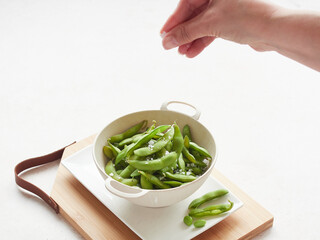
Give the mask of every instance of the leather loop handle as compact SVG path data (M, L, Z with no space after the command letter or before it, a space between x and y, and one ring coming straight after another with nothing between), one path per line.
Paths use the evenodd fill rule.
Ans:
M22 188L31 192L35 194L44 200L50 207L54 209L57 214L59 213L59 207L57 203L47 194L43 191L41 189L20 177L19 174L25 170L48 163L61 159L61 158L66 147L67 147L75 143L75 142L61 149L46 155L25 160L16 165L14 171L16 184Z

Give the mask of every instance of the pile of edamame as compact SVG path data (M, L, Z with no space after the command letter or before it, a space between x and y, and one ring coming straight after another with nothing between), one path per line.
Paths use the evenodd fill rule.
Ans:
M228 190L222 189L220 189L215 191L209 192L199 198L196 199L192 201L188 207L189 211L188 215L184 217L183 222L188 226L192 226L192 222L196 228L204 227L206 223L206 219L197 219L198 218L208 217L212 216L216 216L226 212L232 209L234 203L229 200L227 201L230 202L225 204L211 205L204 208L199 208L200 206L201 205L205 203L214 199L216 199L225 195L228 194ZM195 218L198 220L193 221L194 217Z
M147 119L130 128L124 132L113 136L108 139L107 144L103 147L103 151L108 159L108 161L105 167L105 172L114 179L124 184L131 186L137 186L146 189L164 189L178 187L189 182L193 181L203 174L208 168L212 159L211 155L205 148L201 147L192 141L191 131L188 125L184 126L182 132L177 124L156 126L155 120L150 127L146 128L147 124Z

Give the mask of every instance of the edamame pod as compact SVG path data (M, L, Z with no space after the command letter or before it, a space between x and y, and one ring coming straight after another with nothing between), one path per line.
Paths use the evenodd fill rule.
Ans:
M112 161L108 161L108 162L105 168L105 172L111 177L117 181L118 181L124 184L131 186L136 186L138 182L136 179L127 179L123 178L119 175L117 173L113 165Z
M199 207L202 204L213 199L220 197L227 194L228 192L228 190L222 189L218 189L220 190L213 191L208 193L204 195L199 198L196 199L191 202L188 208L191 209Z
M166 177L177 181L184 182L190 182L195 180L196 178L196 177L189 175L177 174L173 174L169 172L164 173L166 174Z
M220 214L224 212L226 212L232 209L234 203L229 200L229 204L224 204L212 205L202 209L200 208L191 209L189 212L189 215L193 217L197 217L212 216Z
M183 140L182 134L181 134L179 126L175 123L174 124L174 135L172 141L172 150L176 152L178 155L179 156L182 150L184 145Z
M129 178L132 173L137 169L135 168L130 165L129 165L124 169L123 169L120 175L121 177L125 178Z
M171 141L173 137L174 133L174 129L172 126L164 135L164 136L159 139L154 145L151 145L147 147L143 147L135 150L134 153L135 155L140 156L147 156L159 151L165 147L169 141Z
M190 142L189 144L189 148L194 150L198 152L202 155L206 157L212 158L208 151L205 148L201 147L195 143L194 142Z
M115 160L115 165L116 165L126 157L127 153L134 145L134 143L131 143L131 144L123 149L117 156Z
M129 165L130 165L140 170L147 170L145 171L154 170L159 170L168 166L173 163L174 163L177 158L177 154L174 152L172 152L168 154L159 159L153 160L146 160L142 161L136 160L128 160Z
M141 147L148 142L153 138L153 136L166 130L171 126L169 125L163 125L161 126L160 126L151 131L149 134L145 135L136 142L133 147L132 146L128 152L127 151L127 156L131 156L134 151L135 150Z
M159 187L160 188L165 189L170 188L170 186L162 182L156 177L151 174L147 173L143 171L139 171L139 173L147 178L147 180L148 180L153 184Z
M107 158L112 159L114 157L113 152L110 146L104 146L103 149L103 151L106 157L109 157Z
M153 186L151 182L143 175L141 175L140 178L140 183L142 188L145 189L153 189Z
M143 126L147 124L147 120L143 120L143 121L130 128L124 132L120 134L115 135L111 137L110 138L109 140L111 143L120 142L125 139L131 137L137 133Z
M183 137L188 136L188 137L191 142L192 137L191 139L191 133L189 125L185 125L183 128Z

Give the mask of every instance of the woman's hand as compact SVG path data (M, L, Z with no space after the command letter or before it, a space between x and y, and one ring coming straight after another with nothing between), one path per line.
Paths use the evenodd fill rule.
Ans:
M265 24L272 15L276 8L263 2L248 0L181 0L176 10L169 18L161 30L162 37L164 34L163 43L164 49L169 49L179 47L179 52L191 58L197 55L217 37L243 44L248 44L257 50L264 51L266 47L259 38L260 33L263 29Z
M177 47L179 52L191 58L195 57L200 53L217 37L243 44L247 44L258 51L272 50L308 66L320 71L320 14L314 12L298 11L286 9L258 0L181 0L178 5L176 10L169 18L162 28L160 32L163 37L162 45L166 49L171 49Z

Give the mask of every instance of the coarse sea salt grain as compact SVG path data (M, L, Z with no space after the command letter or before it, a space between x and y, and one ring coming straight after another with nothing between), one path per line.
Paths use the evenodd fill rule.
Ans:
M166 150L165 155L168 155L170 153L167 151Z
M114 174L112 173L108 174L112 177Z
M209 164L209 161L206 159L204 159L203 162L204 163L207 165Z

